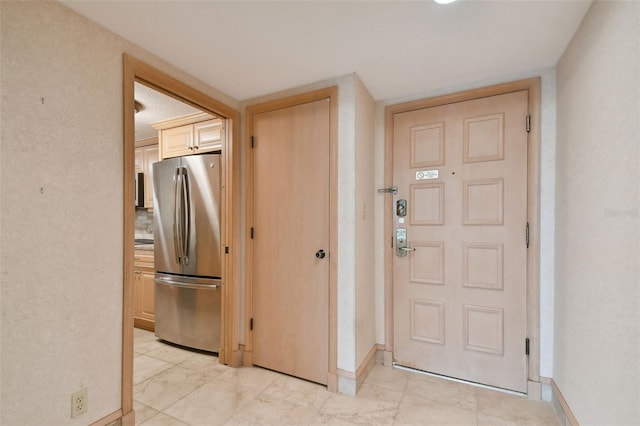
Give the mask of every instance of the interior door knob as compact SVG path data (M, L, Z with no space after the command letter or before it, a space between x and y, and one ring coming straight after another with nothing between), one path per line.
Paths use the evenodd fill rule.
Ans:
M317 251L315 255L317 259L318 258L321 259L325 257L326 255L325 251L321 249Z

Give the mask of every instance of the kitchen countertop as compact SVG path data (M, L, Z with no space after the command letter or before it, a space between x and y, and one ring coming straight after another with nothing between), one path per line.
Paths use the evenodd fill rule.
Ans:
M142 250L153 251L154 249L154 241L153 239L145 238L137 238L135 239L134 248L136 250Z

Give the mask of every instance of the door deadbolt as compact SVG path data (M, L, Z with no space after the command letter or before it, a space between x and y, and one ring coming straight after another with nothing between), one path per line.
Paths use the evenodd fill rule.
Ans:
M326 256L326 252L323 250L321 249L317 251L315 255L316 257L317 258L322 259Z
M405 199L398 199L396 203L396 215L399 217L404 217L406 216L406 212L407 202Z

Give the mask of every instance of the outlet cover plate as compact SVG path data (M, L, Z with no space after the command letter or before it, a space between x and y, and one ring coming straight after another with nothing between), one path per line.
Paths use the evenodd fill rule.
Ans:
M87 412L88 408L88 392L86 388L85 388L71 395L71 416L72 418Z

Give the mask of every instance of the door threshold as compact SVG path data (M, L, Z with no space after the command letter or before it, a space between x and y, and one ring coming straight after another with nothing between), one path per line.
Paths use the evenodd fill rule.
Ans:
M397 369L432 377L459 383L487 389L522 397L527 397L527 394L507 389L474 382L434 373L429 372L421 370L400 365L393 362L392 367Z

